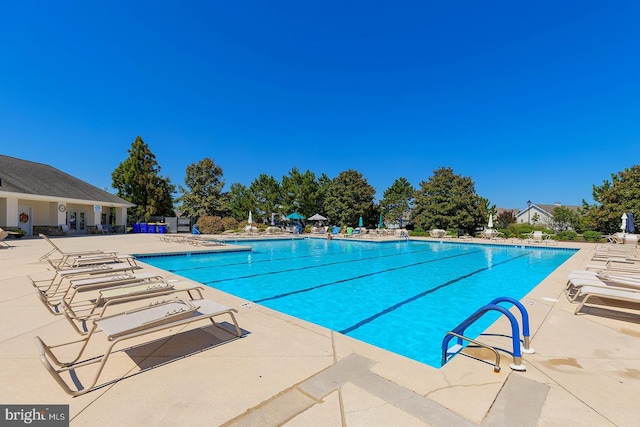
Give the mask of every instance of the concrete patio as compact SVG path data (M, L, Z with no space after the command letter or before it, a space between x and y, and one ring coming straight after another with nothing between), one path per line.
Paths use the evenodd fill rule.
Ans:
M572 314L576 306L568 302L562 292L568 272L590 262L595 245L574 243L562 245L581 249L521 300L530 313L534 354L524 355L525 373L510 370L511 357L503 353L499 374L489 364L459 355L440 370L219 291L205 287L204 296L238 310L237 319L245 334L240 340L205 323L152 336L118 348L101 375L98 388L74 399L63 392L42 366L33 338L40 335L48 344L74 340L78 338L64 318L50 314L40 302L26 275L47 275L48 263L37 260L51 248L40 238L7 239L12 247L0 249L0 358L0 404L69 404L72 426L206 425L211 426L540 426L640 426L637 398L640 394L640 312L590 308L580 315ZM129 254L206 251L232 249L232 245L200 247L176 242L161 242L156 234L63 237L53 241L66 251L100 249ZM489 331L508 334L509 327L501 319ZM470 354L490 361L493 356L488 351L466 350ZM155 271L172 280L176 276L141 263L146 271Z

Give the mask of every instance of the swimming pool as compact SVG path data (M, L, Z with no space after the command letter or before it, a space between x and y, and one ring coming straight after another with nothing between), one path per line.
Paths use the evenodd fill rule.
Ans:
M253 248L248 252L215 253L141 257L147 263L237 296L325 327L435 367L440 367L440 345L445 333L452 329L481 306L500 295L520 299L576 251L567 249L420 241L376 242L312 239L296 240L245 242ZM475 337L495 321L497 315L487 315L466 331L466 336Z

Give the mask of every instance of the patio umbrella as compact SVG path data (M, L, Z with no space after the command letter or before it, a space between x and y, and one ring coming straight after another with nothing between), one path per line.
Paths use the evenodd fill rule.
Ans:
M359 227L363 227L363 219L361 215L359 218L358 225Z
M383 220L382 214L380 214L378 228L382 229L384 225Z
M630 212L627 216L627 221L625 231L632 234L635 232L634 215L631 213Z
M491 229L493 228L493 219L492 214L490 214L488 224L488 228Z
M249 211L249 213L248 224L252 224L252 211Z
M627 226L627 222L628 218L626 213L623 213L621 217L622 221L621 228L623 232L626 231Z
M316 214L308 218L308 220L315 221L323 221L327 220L327 218L321 215L316 213Z
M287 219L298 219L296 220L304 219L304 216L296 212L294 212L286 216Z

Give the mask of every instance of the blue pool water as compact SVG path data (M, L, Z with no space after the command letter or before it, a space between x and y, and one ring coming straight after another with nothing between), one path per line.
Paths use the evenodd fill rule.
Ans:
M445 333L452 329L481 306L500 295L520 299L576 251L572 250L460 243L407 241L382 243L338 240L303 239L275 241L255 241L248 243L253 249L249 252L216 253L142 257L145 262L248 300L317 324L435 367L440 367L440 346ZM495 321L496 315L486 315L465 333L473 338Z

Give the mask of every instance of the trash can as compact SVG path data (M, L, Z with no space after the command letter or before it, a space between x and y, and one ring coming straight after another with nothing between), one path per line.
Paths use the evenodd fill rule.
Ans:
M142 233L147 233L148 231L148 224L146 223L141 223L139 224L140 228L139 232Z
M156 233L156 228L157 224L155 223L148 223L148 233Z
M132 226L132 232L135 233L140 233L140 224L138 223L133 223Z
M197 224L194 224L192 227L192 234L197 235L201 234L200 233L199 229Z
M165 223L158 223L157 226L157 233L164 234L166 233L167 229L167 224Z

